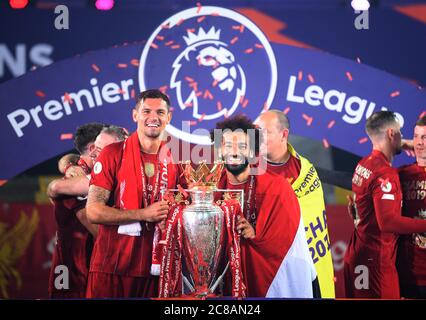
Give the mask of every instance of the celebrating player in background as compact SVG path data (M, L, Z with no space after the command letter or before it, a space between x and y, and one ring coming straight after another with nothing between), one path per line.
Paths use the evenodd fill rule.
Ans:
M416 162L410 165L404 166L399 169L399 175L403 191L403 204L402 215L408 217L425 220L426 218L426 116L422 116L416 123L413 140ZM415 233L415 234L400 236L399 243L397 265L401 290L401 296L407 298L417 298L426 299L426 233Z
M50 298L84 298L86 289L89 263L93 243L93 239L90 232L93 232L93 227L84 220L84 215L86 198L66 195L53 190L52 186L59 182L65 181L67 179L59 179L49 184L48 189L48 195L53 201L54 205L55 217L58 229L56 235L57 239L52 261L48 290ZM77 164L81 167L85 174L89 174L93 164L89 154L94 150L94 142L104 125L96 123L89 123L78 128L76 132L74 141L75 147L81 154ZM59 266L67 266L69 274L69 288L64 288L55 286L55 279L60 272Z
M368 118L366 125L366 131L373 145L373 150L371 154L360 161L356 167L352 182L352 189L355 194L355 208L359 217L359 221L350 241L346 254L344 267L346 294L346 298L400 298L398 275L395 267L397 234L406 234L422 232L426 232L426 220L416 220L401 216L402 193L397 170L391 166L393 157L401 152L401 139L400 124L392 111L381 111L373 114Z
M319 289L318 284L314 285L314 289L315 297L331 298L335 298L334 281L334 273L326 218L323 192L321 182L313 165L305 158L299 155L288 141L290 125L287 117L283 112L276 110L271 110L262 113L256 123L262 130L265 146L260 149L264 152L267 159L267 170L284 177L291 185L298 199L304 223L308 245L318 275Z
M171 163L170 152L163 152L162 135L171 119L169 98L158 90L147 90L140 94L133 112L133 119L137 124L137 130L124 142L112 144L104 148L97 159L92 173L87 204L87 215L90 221L99 225L99 232L94 247L90 268L86 298L111 298L154 297L158 296L158 277L150 275L151 268L155 223L166 218L169 208L167 202L160 200L161 189L176 188L177 176L177 166Z

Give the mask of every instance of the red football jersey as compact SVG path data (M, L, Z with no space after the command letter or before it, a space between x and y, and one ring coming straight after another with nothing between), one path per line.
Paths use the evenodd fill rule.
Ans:
M300 173L301 167L301 163L300 159L297 158L292 155L290 155L290 157L286 163L276 163L268 162L267 165L267 170L270 172L277 174L286 178L289 183L293 185L294 182L298 177Z
M100 272L133 277L145 277L150 275L150 266L151 268L154 225L152 222L148 224L143 221L141 223L142 229L141 236L131 236L118 234L118 225L99 225L98 235L94 247L90 267L90 272ZM101 163L102 169L100 172L92 173L91 185L95 185L111 191L112 206L119 208L120 187L117 182L117 177L123 156L123 142L106 146L97 159L97 162ZM143 169L147 178L147 192L148 198L152 197L152 189L158 168L157 156L142 153L143 161L145 168L141 168ZM169 177L170 181L176 181L177 178L169 171Z
M49 295L54 298L62 298L66 297L77 298L83 298L85 293L90 259L93 245L93 238L89 232L80 222L76 216L77 212L85 207L86 202L86 198L76 197L64 196L54 200L54 209L57 226L57 240L52 259L48 289ZM61 265L68 267L69 281L69 289L55 289L55 279L61 272L55 273L55 268Z
M426 286L426 234L422 233L401 236L399 243L398 258L398 269L401 283L408 285ZM399 174L401 183L403 190L403 216L420 219L426 219L426 167L421 167L416 163L410 165L404 166L399 169Z
M346 267L348 272L345 271L345 281L347 297L399 298L399 292L398 279L395 266L397 234L381 232L380 228L385 217L391 215L401 215L402 194L397 170L393 168L383 153L375 150L367 157L362 159L356 167L352 182L352 189L355 194L355 202L357 213L360 219L348 246L345 258ZM369 273L369 290L355 288L356 266L367 266Z

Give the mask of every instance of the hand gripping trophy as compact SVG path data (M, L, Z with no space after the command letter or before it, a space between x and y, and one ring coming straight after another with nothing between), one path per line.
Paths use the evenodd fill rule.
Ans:
M204 161L194 170L189 161L181 164L188 186L187 190L180 189L176 197L166 197L171 203L165 230L161 242L161 261L159 289L160 298L175 297L197 298L204 299L208 297L220 296L245 297L245 286L242 278L240 252L240 237L236 230L237 216L242 215L242 211L239 201L232 199L214 201L216 195L229 190L217 189L217 185L222 175L223 162L215 162L211 170Z

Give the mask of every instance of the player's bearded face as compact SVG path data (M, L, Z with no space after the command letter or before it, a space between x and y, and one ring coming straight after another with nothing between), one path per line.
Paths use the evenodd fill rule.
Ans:
M229 172L235 176L237 176L243 172L247 168L249 164L248 157L248 136L243 132L227 132L223 134L222 151L225 163L225 167Z
M171 113L168 111L167 106L165 101L159 98L146 98L143 102L138 108L133 110L133 118L135 122L137 122L138 127L138 131L142 132L146 137L153 138L158 138L163 132L167 124L170 123L171 117Z

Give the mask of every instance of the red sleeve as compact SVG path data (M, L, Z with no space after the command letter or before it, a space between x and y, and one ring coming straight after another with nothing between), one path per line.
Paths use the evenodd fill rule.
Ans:
M398 175L393 170L380 175L373 183L372 189L373 195L374 207L379 228L383 232L388 232L400 234L408 234L422 232L426 232L426 220L419 220L401 216L402 194Z
M93 169L91 173L90 185L95 185L110 191L113 191L114 183L116 175L117 149L115 144L106 147L102 150L95 163Z

